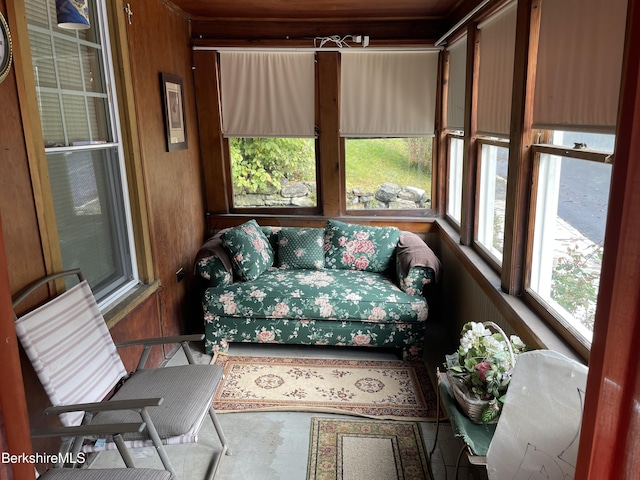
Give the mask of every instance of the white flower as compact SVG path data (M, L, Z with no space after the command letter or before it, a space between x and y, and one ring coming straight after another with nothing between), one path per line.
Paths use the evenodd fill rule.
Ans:
M511 344L518 349L524 349L526 346L523 342L519 337L515 335L511 335L510 338Z
M485 346L489 349L491 349L499 352L500 351L504 351L505 347L505 345L503 342L499 341L492 336L485 336L484 339Z
M481 323L474 322L470 322L471 330L469 330L479 337L482 336L486 336L491 335L491 333L489 329L485 328L485 326Z

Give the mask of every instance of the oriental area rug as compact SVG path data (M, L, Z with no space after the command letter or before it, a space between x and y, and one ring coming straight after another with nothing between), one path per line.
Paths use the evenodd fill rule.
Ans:
M311 424L311 433L307 479L312 480L426 480L431 479L419 424L412 422L313 418Z
M213 405L217 412L276 411L300 411L355 415L381 419L424 421L434 421L436 417L436 396L424 364L418 361L414 362L379 360L361 360L326 358L247 356L217 354L212 363L224 366L224 378L216 392Z

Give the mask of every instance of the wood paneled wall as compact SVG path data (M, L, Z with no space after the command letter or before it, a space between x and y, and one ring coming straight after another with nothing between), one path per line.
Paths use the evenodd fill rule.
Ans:
M201 314L194 303L189 301L188 287L192 279L193 259L204 238L205 227L202 176L196 118L196 107L192 76L189 20L167 8L163 0L140 0L129 2L135 14L127 32L129 42L134 94L144 178L144 188L151 219L150 233L155 274L161 285L160 289L125 316L112 330L113 337L119 341L158 335L172 335L202 328ZM4 167L0 179L0 214L2 218L11 295L32 281L46 274L45 250L39 230L34 182L29 168L28 127L27 109L23 108L17 82L16 69L27 71L31 69L18 54L9 76L0 86L0 103L3 113L0 117L0 163ZM189 144L188 150L166 153L159 72L173 73L184 79L186 122ZM24 358L22 364L29 419L33 428L58 419L44 418L41 414L48 401L37 378ZM34 442L34 450L40 452L55 452L58 441ZM16 53L28 40L27 36L18 34L19 29L10 24ZM132 369L136 362L137 349L129 349L122 352L126 366ZM158 348L150 357L150 365L158 365L167 353ZM11 316L2 315L0 322L12 331L14 322ZM188 277L179 284L176 280L176 271L183 267ZM0 0L0 11L7 12L7 0ZM28 436L28 428L23 430L23 434ZM46 290L40 300L45 300Z
M151 226L150 230L154 264L161 283L160 306L163 335L172 335L203 328L201 318L188 300L188 285L192 281L193 259L205 236L204 221L203 179L200 158L195 96L193 84L189 21L175 10L169 9L162 0L138 0L130 2L134 15L127 31L143 168L147 189L147 198ZM188 149L166 153L166 147L159 75L163 71L183 78ZM188 277L179 284L176 280L176 271L183 267Z

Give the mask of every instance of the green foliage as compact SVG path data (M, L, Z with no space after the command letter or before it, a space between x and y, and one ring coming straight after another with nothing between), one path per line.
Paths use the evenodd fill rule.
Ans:
M590 330L593 330L593 324L596 306L603 249L602 245L592 244L580 250L579 245L567 249L567 255L559 258L552 273L551 297Z
M372 139L348 139L345 146L346 154L346 186L347 190L358 188L364 191L375 191L384 183L394 183L401 186L411 185L425 190L429 192L431 188L431 152L432 138L418 139L416 147L413 151L415 161L411 158L409 142L415 139L397 138L374 138ZM424 149L426 156L418 161L419 150L418 146L421 142L430 146Z
M492 333L485 325L497 327L490 322L483 323L469 322L464 325L461 334L460 345L456 354L447 355L447 368L464 381L465 385L480 399L490 401L482 413L483 422L491 421L499 415L503 404L505 395L509 385L514 364L508 347L516 355L528 349L518 336L512 335L508 340L500 333Z
M283 180L294 181L315 181L315 166L314 139L296 138L235 138L230 140L233 183L236 189L251 192L261 192L280 187Z

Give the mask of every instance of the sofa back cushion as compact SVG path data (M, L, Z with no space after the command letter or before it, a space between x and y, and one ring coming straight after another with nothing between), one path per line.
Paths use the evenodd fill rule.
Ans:
M222 235L223 246L229 255L232 263L234 272L241 280L246 281L255 280L262 273L274 264L274 252L269 242L261 229L255 220L251 220L241 225L230 229Z
M284 228L279 231L278 245L279 267L283 269L323 269L325 261L324 254L324 229L320 228Z
M400 234L400 230L394 227L378 227L355 225L333 220L329 220L326 225L324 246L325 256L325 267L335 269L363 270L374 272L385 272L392 264L394 253Z

